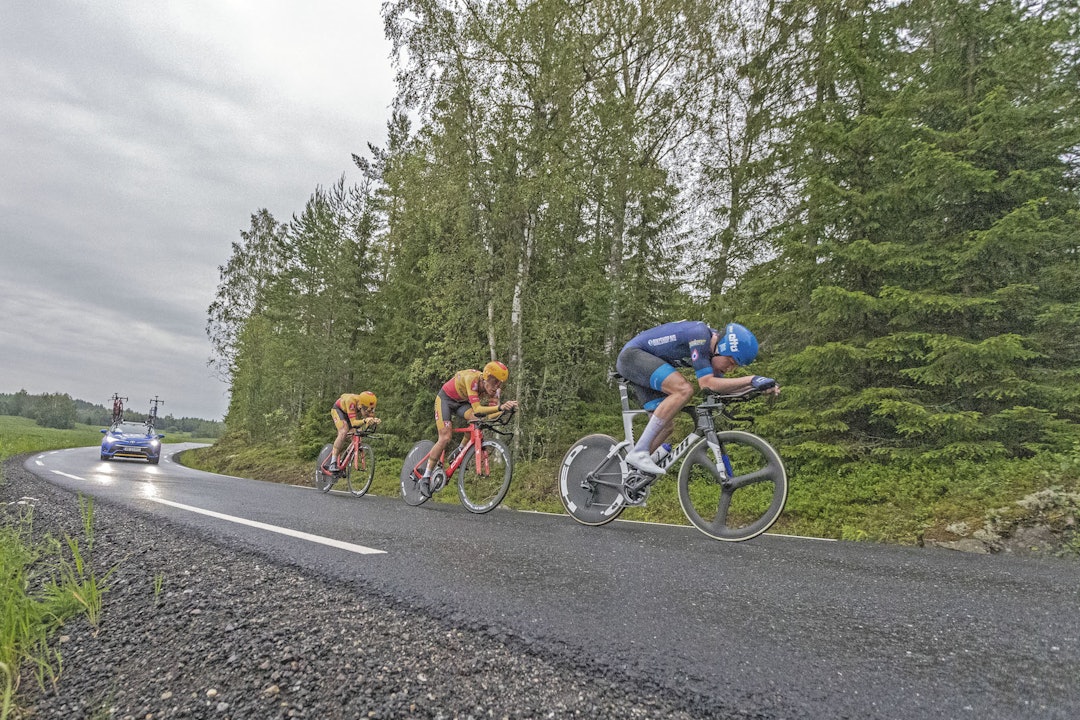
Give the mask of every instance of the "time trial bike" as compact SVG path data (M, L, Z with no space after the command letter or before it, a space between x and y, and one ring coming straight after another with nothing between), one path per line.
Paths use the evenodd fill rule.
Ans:
M421 480L434 442L427 440L417 442L405 458L401 474L401 494L406 503L412 506L419 506L444 487L460 468L457 483L458 495L462 505L471 512L481 514L491 511L503 500L509 488L513 467L510 450L501 440L484 436L488 431L510 439L514 433L505 430L515 410L507 410L492 418L477 418L469 421L467 428L455 428L454 432L466 434L465 442L454 449L448 458L440 457L429 478L430 486L428 493L422 492ZM444 471L444 459L449 463Z
M373 436L374 431L369 429L351 429L346 436L348 440L342 453L338 459L338 468L335 473L328 469L332 454L333 444L326 444L320 453L314 473L314 485L324 492L329 492L340 480L344 479L348 490L353 496L360 497L367 493L373 481L376 464L375 454L367 440Z
M730 421L749 419L732 417L725 406L751 399L764 391L752 390L731 396L708 393L700 404L683 408L694 419L695 429L666 455L653 454L655 463L668 470L684 459L678 475L678 495L685 517L702 533L721 541L745 541L768 530L780 516L786 502L788 487L787 475L780 456L763 438L743 430L716 430L716 414ZM644 505L650 489L657 478L626 464L625 456L634 445L632 420L646 410L630 409L626 379L614 372L608 377L617 381L621 398L624 440L620 442L605 434L592 434L577 441L565 455L559 471L559 494L566 511L581 524L599 526L615 520L626 507Z

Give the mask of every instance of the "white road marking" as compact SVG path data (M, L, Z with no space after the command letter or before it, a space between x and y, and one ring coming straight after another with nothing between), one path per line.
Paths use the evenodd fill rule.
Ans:
M307 533L234 516L166 500L148 495L147 499L168 506L213 517L219 519L313 542L360 554L385 554L385 551ZM53 473L75 480L85 481L85 478L52 469Z
M170 501L159 498L151 497L150 500L171 507L197 513L224 520L317 543L360 554L384 554L385 551L354 544L290 529L228 515L209 510Z

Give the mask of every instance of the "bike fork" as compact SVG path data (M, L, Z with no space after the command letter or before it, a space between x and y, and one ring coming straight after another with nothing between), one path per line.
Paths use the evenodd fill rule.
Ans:
M726 482L734 476L733 468L729 457L725 451L724 448L715 437L708 438L707 443L710 451L718 468L722 469L724 474L723 482Z

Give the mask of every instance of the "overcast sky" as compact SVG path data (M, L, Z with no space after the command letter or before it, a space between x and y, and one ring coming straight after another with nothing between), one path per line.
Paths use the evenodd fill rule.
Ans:
M211 374L205 325L222 266L255 211L265 207L281 222L300 212L317 186L360 179L350 154L365 154L368 141L382 146L395 85L377 0L189 0L173 3L132 0L4 0L0 16L0 392L61 393L106 406L115 391L128 398L130 408L146 413L155 395L165 402L158 413L221 420L228 406L228 386Z

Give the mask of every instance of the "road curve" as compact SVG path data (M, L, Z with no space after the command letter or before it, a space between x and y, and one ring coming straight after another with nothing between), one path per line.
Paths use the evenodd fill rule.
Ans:
M455 505L432 503L412 509L396 498L325 495L311 489L197 472L172 462L170 455L189 446L169 445L161 465L98 461L96 447L32 455L22 467L60 489L93 496L114 511L168 525L194 542L237 549L450 627L486 642L508 644L577 678L599 678L662 715L676 709L691 716L783 718L1076 718L1080 710L1080 562L963 554L950 551L766 536L741 544L716 543L692 529L618 522L600 529L580 526L567 517L498 510L486 516L473 516ZM560 706L571 716L573 702Z

